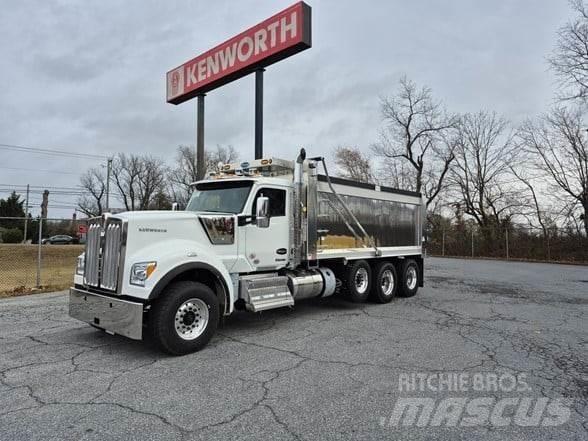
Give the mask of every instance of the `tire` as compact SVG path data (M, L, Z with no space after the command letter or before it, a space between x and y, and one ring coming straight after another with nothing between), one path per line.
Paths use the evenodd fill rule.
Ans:
M183 355L200 350L207 344L214 334L218 325L220 312L218 298L210 288L201 283L190 281L181 281L172 284L163 291L160 298L155 302L149 312L148 325L151 336L156 344L164 351L172 355Z
M398 291L399 296L404 297L410 297L414 296L417 292L419 283L418 278L419 271L418 266L414 260L410 259L406 259L401 266L401 275L400 280L401 282Z
M379 262L374 269L374 274L371 292L371 298L378 303L388 303L396 296L398 285L398 278L395 266L389 262Z
M345 296L351 301L357 303L365 302L369 296L372 283L372 278L371 269L368 263L364 260L357 260L347 265L343 270L342 286Z

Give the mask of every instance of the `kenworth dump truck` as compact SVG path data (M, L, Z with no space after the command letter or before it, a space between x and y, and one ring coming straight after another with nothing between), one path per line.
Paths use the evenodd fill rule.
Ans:
M71 316L110 333L137 339L149 336L166 352L179 355L199 350L211 339L221 318L239 310L255 312L293 305L301 299L330 296L337 292L354 302L388 302L396 296L411 297L423 283L422 228L424 205L421 196L417 193L330 177L323 157L307 158L303 148L295 162L271 158L221 166L221 171L193 184L193 194L184 211L146 211L104 215L89 222L85 252L78 259L70 300L69 312Z

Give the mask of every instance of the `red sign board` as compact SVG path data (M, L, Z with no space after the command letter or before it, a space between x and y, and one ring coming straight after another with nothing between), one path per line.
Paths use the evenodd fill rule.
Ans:
M78 225L78 234L86 234L87 232L87 225L83 224L79 224L81 225Z
M178 104L249 74L259 68L264 67L311 47L311 8L305 2L299 2L225 42L172 70L167 73L167 102Z

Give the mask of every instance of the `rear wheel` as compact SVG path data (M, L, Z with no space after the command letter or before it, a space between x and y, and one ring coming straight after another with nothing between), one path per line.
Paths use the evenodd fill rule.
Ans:
M161 297L154 303L149 314L149 330L156 343L162 350L173 355L181 355L197 351L206 345L215 333L219 319L219 303L217 297L209 287L200 283L191 281L181 281L172 284L162 292Z
M371 269L368 263L364 260L357 260L347 265L347 266L343 271L343 277L342 284L346 297L350 300L357 303L365 302L368 298L372 282L372 278Z
M401 284L399 288L399 295L403 297L412 297L417 293L418 289L418 266L415 261L410 259L406 259L403 263L401 268Z
M371 296L376 302L383 303L389 303L396 295L398 282L396 269L392 263L388 262L380 262L375 266L373 284L371 291Z

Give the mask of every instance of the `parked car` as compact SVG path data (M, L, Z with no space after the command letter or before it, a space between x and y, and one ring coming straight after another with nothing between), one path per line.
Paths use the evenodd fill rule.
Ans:
M72 237L68 235L56 235L49 238L43 239L42 242L44 244L71 244L75 243L75 239Z

